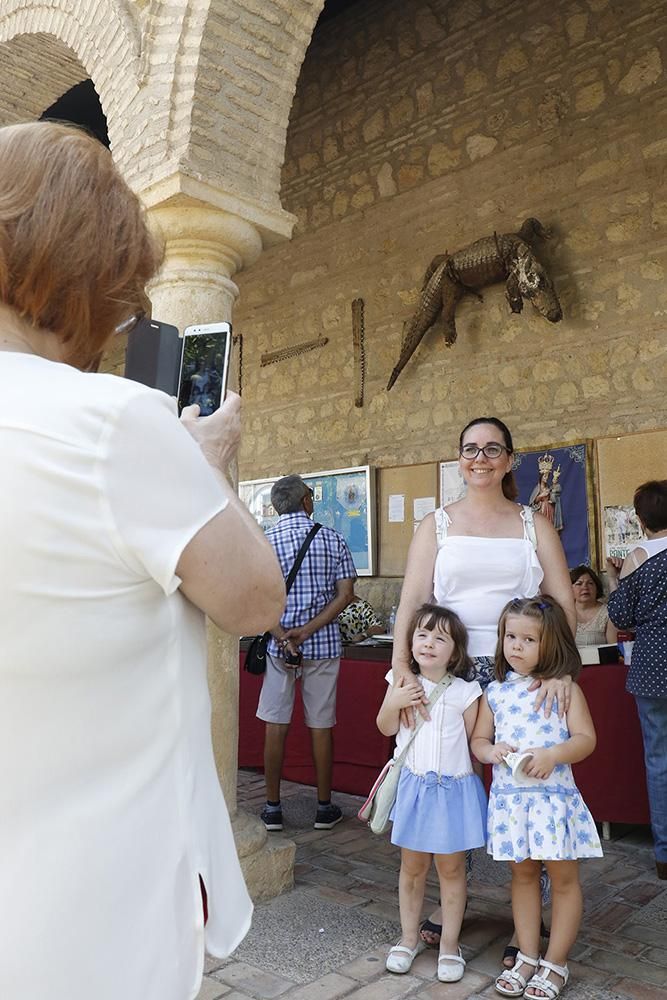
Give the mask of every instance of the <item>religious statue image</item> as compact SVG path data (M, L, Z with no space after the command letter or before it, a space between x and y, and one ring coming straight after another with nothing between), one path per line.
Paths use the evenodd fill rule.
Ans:
M529 504L534 511L542 514L547 518L557 531L562 531L564 526L561 501L562 489L560 482L560 465L554 470L554 456L547 452L543 455L538 457L538 463L539 479L529 498Z
M562 531L564 524L563 519L561 498L562 492L562 486L559 481L560 477L560 466L557 466L553 473L550 495L550 501L553 506L553 522L555 530L559 532Z

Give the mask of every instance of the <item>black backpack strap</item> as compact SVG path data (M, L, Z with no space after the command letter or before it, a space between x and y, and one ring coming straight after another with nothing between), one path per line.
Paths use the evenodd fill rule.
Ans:
M298 552L293 565L285 582L286 590L286 594L288 594L296 577L304 557L313 539L322 526L320 523L315 523L307 535Z

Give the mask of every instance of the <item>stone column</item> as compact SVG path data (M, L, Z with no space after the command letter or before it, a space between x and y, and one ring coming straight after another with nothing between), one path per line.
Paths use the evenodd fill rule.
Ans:
M261 254L262 237L254 224L241 216L213 205L180 190L160 200L154 188L145 199L151 220L159 229L165 241L165 260L161 271L148 289L154 318L177 326L181 332L187 325L231 320L238 289L231 278L236 272L252 264ZM222 632L209 621L208 632L208 669L212 708L212 736L217 769L232 820L238 851L252 898L269 898L292 885L295 844L282 838L268 842L266 831L259 818L237 811L239 656L238 640Z

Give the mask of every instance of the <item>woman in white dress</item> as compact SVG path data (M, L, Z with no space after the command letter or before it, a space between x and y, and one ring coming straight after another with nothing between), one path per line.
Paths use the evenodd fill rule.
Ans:
M161 251L148 232L138 200L121 179L106 148L77 129L42 121L0 129L0 455L4 477L0 497L0 602L4 610L0 647L0 996L9 1000L188 1000L199 993L205 946L215 955L227 955L246 934L252 913L213 759L206 668L205 613L227 632L261 631L279 621L285 587L271 547L236 498L223 473L239 444L239 399L231 394L220 411L201 420L192 406L180 422L170 397L129 380L88 371L116 329L137 308L142 289L160 264ZM201 882L209 903L206 929Z

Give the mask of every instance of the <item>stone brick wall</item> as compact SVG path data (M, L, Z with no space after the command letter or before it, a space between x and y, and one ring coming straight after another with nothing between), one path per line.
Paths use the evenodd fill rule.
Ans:
M269 250L238 282L242 293L234 322L244 334L245 435L240 478L369 463L380 466L453 458L459 429L473 416L492 411L509 422L519 448L667 426L667 288L664 277L667 260L667 8L658 0L641 0L631 5L601 0L554 5L544 2L371 0L332 20L316 33L304 63L290 124L283 180L283 205L300 218L292 243ZM485 289L483 303L466 296L457 310L458 343L448 350L437 328L428 333L390 394L384 388L399 352L402 326L414 308L424 270L435 254L456 250L483 235L513 230L530 214L553 228L554 238L537 249L557 284L565 315L560 325L550 325L526 304L523 315L510 315L501 284ZM364 408L354 408L351 301L359 295L365 300L367 372ZM260 353L325 335L330 339L325 348L260 369ZM387 610L394 592L374 597Z
M370 0L322 26L306 55L290 124L283 180L283 205L300 218L293 242L272 249L239 278L241 297L234 321L244 335L245 436L240 478L369 462L378 466L452 458L459 428L472 416L491 411L508 420L520 448L667 425L666 367L667 153L667 8L658 0L642 0L630 5L601 0L560 4L467 0L406 3ZM437 329L428 334L389 395L384 386L399 352L402 326L414 307L424 270L435 254L458 249L482 235L513 230L530 214L553 228L554 238L537 249L558 287L566 318L552 327L527 305L522 316L509 314L502 284L485 289L483 304L468 296L457 307L458 343L448 351ZM365 300L367 376L364 408L354 408L350 303L357 295ZM323 335L330 339L325 348L260 369L259 354Z

